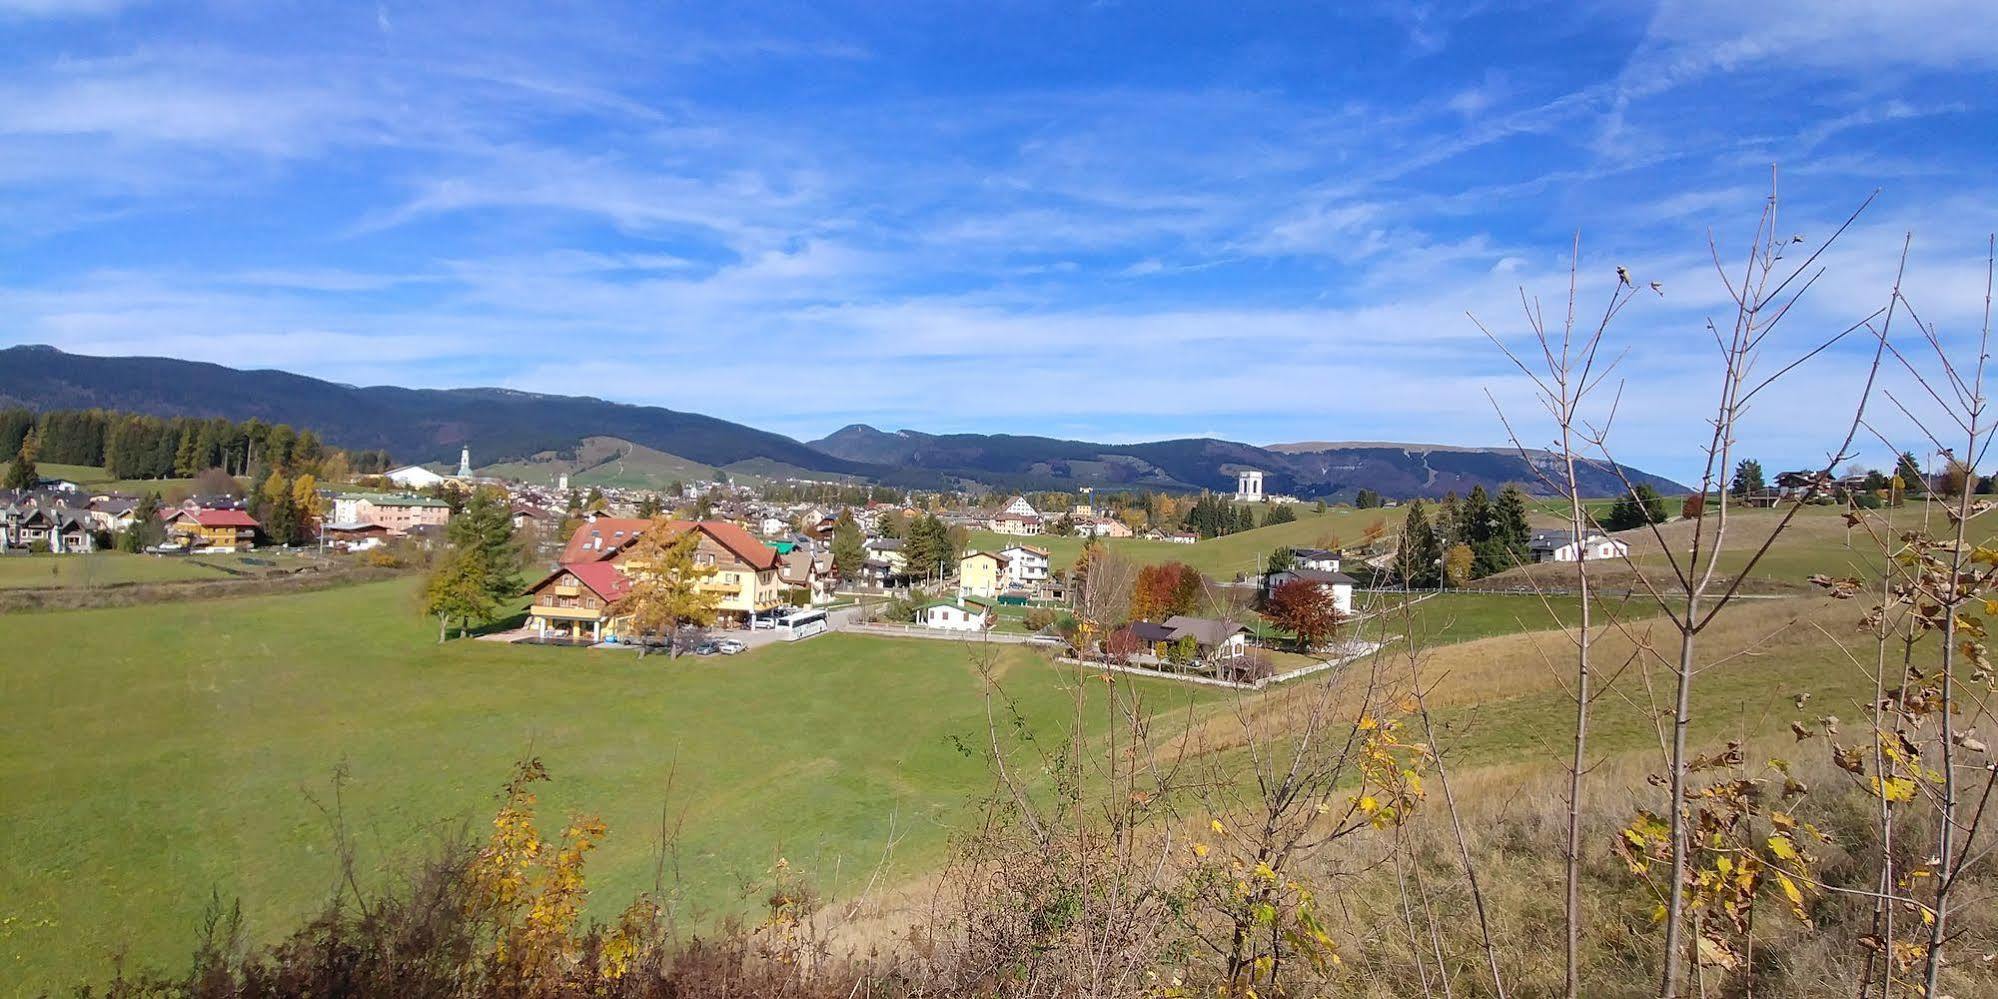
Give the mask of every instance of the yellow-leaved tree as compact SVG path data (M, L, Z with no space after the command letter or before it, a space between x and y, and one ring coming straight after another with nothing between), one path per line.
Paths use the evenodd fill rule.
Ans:
M697 558L701 533L693 528L674 533L663 518L658 519L636 540L619 566L629 583L629 589L608 608L612 617L625 619L625 631L635 637L664 633L669 657L676 657L679 650L678 633L683 626L705 626L713 622L720 595L702 585L717 572L712 565L702 565Z

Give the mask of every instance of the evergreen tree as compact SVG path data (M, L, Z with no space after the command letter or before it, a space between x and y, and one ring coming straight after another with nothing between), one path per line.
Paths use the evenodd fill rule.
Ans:
M1475 485L1460 508L1456 541L1474 548L1489 541L1493 536L1493 512L1489 495L1480 483Z
M1379 508L1384 505L1384 500L1378 492L1370 489L1361 489L1356 492L1354 504L1357 509L1370 509Z
M523 557L513 537L511 510L504 491L496 488L481 488L474 491L463 511L453 516L446 528L446 537L454 553L466 553L478 584L494 604L509 600L518 595L523 584L519 577Z
M1748 458L1740 461L1737 465L1731 484L1731 493L1738 498L1761 494L1766 491L1763 469L1758 460Z
M1625 493L1616 500L1608 514L1602 521L1602 527L1612 531L1620 531L1662 522L1667 518L1663 498L1649 484L1640 484L1633 491Z
M1903 452L1897 461L1894 475L1900 479L1902 492L1906 495L1921 495L1927 492L1927 481L1913 452Z
M1297 518L1295 513L1289 504L1277 504L1272 507L1263 522L1263 526L1295 522Z
M1441 547L1446 548L1460 540L1459 533L1463 525L1463 520L1458 496L1454 490L1446 493L1438 505L1436 512L1430 523L1430 528Z
M1415 588L1431 588L1439 585L1441 568L1442 544L1431 526L1425 504L1419 499L1410 504L1404 523L1395 561L1395 571L1406 585Z
M929 576L944 564L948 540L941 523L933 516L925 514L915 519L906 530L902 549L905 562L905 571L914 576Z
M842 579L853 579L858 575L865 560L864 537L850 510L843 510L835 520L831 547L836 571Z
M161 499L157 492L147 491L133 510L133 523L119 538L120 550L135 553L143 552L145 548L162 540L163 532L160 522Z
M1502 489L1493 508L1492 532L1483 555L1487 574L1504 570L1530 561L1529 545L1531 532L1527 502L1524 493L1515 485L1509 484Z
M30 429L25 434L8 469L4 484L6 489L33 489L39 481L39 475L36 463L39 447L39 441L36 431Z

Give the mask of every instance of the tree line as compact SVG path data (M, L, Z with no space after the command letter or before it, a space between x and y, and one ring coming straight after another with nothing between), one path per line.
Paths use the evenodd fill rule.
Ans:
M1395 564L1396 574L1411 587L1426 588L1459 585L1530 561L1528 512L1523 492L1515 485L1506 485L1494 500L1480 484L1461 500L1454 491L1446 494L1431 513L1430 504L1418 499L1409 505Z
M0 455L17 455L32 435L36 461L103 468L117 479L191 478L208 469L219 468L227 474L257 476L263 470L318 464L335 453L314 432L254 419L238 422L221 418L161 417L126 411L98 409L37 412L23 408L0 409ZM357 474L376 474L392 467L386 450L342 452L347 469Z

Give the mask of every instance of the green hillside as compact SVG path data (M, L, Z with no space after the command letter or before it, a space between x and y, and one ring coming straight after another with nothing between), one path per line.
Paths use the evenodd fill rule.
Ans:
M577 446L572 457L555 452L541 452L531 458L488 465L476 471L482 475L542 484L554 483L561 474L568 474L573 487L663 488L673 482L701 481L714 478L714 467L617 438L599 436L587 438Z

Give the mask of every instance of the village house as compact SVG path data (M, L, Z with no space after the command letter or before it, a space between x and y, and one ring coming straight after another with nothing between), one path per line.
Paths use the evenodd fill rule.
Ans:
M1110 517L1089 517L1076 520L1076 532L1079 536L1101 538L1130 538L1135 535L1130 526L1118 519Z
M335 501L334 520L345 523L376 523L399 533L405 533L417 526L445 526L451 517L450 505L440 500L426 497L363 494L337 497Z
M830 553L817 553L804 548L794 548L787 553L783 553L779 571L780 580L786 588L806 592L808 604L815 605L831 602L835 597L835 578Z
M974 550L963 556L959 563L959 592L961 596L968 597L994 598L1006 588L1008 559L1001 554Z
M989 529L994 533L1015 536L1038 536L1044 532L1044 523L1038 515L1028 514L1024 515L1005 511L993 516L989 522Z
M1006 560L1006 580L1011 587L1037 589L1046 583L1049 575L1050 553L1047 549L1021 544L1015 544L1002 549L998 554Z
M394 534L389 528L373 523L334 523L322 523L320 530L320 540L336 551L365 551L383 546Z
M992 619L990 604L972 598L962 598L954 601L940 601L927 604L917 610L917 621L927 628L970 632L983 631L989 627Z
M1297 567L1291 569L1266 574L1263 583L1263 596L1265 600L1278 588L1291 581L1298 580L1318 585L1330 598L1337 612L1343 615L1352 613L1353 589L1357 582L1354 578L1340 571Z
M531 599L529 623L539 637L548 638L551 631L572 639L586 638L595 643L614 635L615 628L608 609L629 590L628 580L610 561L567 564L562 566L527 589Z
M608 607L622 591L608 580L606 569L622 578L618 568L628 557L632 544L655 522L636 518L595 517L578 526L565 546L558 569L530 587L529 626L544 634L549 630L567 631L571 638L581 638L586 630L594 640L619 634L618 622L610 617ZM716 570L700 586L719 597L716 609L723 618L741 624L784 605L785 584L779 579L779 553L737 525L722 521L664 521L658 527L675 535L691 530L701 535L694 556L695 563ZM560 582L565 573L575 581L567 584ZM604 568L577 569L586 565L600 565ZM581 587L573 592L557 587Z
M140 500L134 497L118 495L105 495L92 498L86 510L86 516L92 530L108 533L119 533L133 526Z
M176 508L162 513L168 535L188 548L217 552L233 552L254 550L256 534L261 525L245 510L202 508L192 510Z
M515 502L511 508L512 525L517 531L530 527L540 530L551 529L562 521L561 515L555 511L531 503Z
M1240 624L1213 619L1176 615L1163 622L1135 621L1129 625L1132 634L1147 646L1156 657L1165 658L1171 647L1190 637L1195 644L1200 661L1232 660L1245 655L1247 647L1247 628Z
M1341 568L1342 552L1315 548L1294 547L1290 550L1293 568L1314 570L1326 572L1339 572Z
M1529 540L1528 548L1535 562L1567 562L1622 557L1629 555L1629 545L1625 542L1595 531L1587 532L1581 542L1576 542L1573 532L1549 530L1535 532Z

